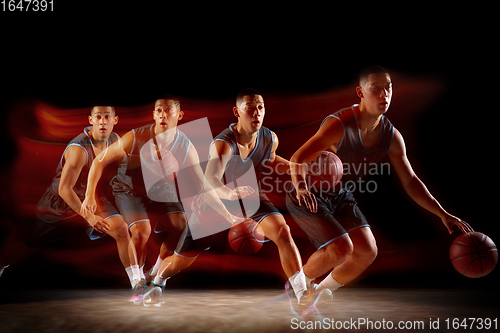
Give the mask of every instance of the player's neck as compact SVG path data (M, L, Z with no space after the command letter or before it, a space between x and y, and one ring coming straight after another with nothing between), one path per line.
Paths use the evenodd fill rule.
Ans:
M171 128L164 130L159 126L155 125L154 132L155 138L155 142L158 146L159 150L160 149L167 147L175 138L176 132L176 127Z
M255 143L257 138L258 132L259 131L255 132L248 131L243 128L240 123L237 123L234 129L236 134L238 143L243 146L248 148L249 147L253 146Z
M359 115L359 130L368 132L376 130L380 122L382 115L383 114L375 114L377 115L372 114L365 108L364 108L362 104L360 104L359 109L360 110Z
M101 151L107 147L107 143L109 136L103 136L98 134L100 133L94 133L93 129L91 130L90 131L90 136L95 150Z

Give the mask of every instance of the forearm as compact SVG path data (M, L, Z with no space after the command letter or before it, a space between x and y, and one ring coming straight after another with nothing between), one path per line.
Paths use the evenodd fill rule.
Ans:
M442 207L439 203L431 194L428 190L424 183L415 175L408 183L404 188L410 197L418 204L425 209L439 217L443 218L447 213Z
M97 159L95 159L90 169L88 176L86 193L86 197L90 197L94 198L97 185L102 175L104 167L103 162L101 162Z
M298 163L290 162L290 166L291 178L294 186L296 190L300 190L307 189L307 179L306 181L307 171L308 165L305 163Z
M74 189L59 188L59 195L66 203L71 209L81 216L85 218L81 213L80 211L82 203L80 199L77 195L73 190Z

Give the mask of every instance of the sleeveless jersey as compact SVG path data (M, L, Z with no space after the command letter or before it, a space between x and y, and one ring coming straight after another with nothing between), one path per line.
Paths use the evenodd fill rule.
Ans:
M155 124L151 124L139 128L133 129L134 139L131 152L126 155L121 162L116 176L112 179L111 184L114 192L129 192L136 196L143 196L147 195L141 164L141 150L145 144L154 138L154 128ZM176 129L176 134L173 142L170 146L169 151L173 154L177 161L180 169L184 166L190 145L190 141L184 133Z
M86 162L82 169L73 189L82 202L85 197L88 176L92 163L96 157L93 148L92 140L89 131L93 128L90 126L85 128L83 132L72 140L66 147L56 170L56 174L52 181L51 185L47 189L44 195L40 200L37 206L37 216L47 222L54 222L68 217L68 214L76 214L59 195L59 187L61 175L64 165L65 160L64 155L67 149L72 146L76 146L80 147L84 150L87 157ZM107 141L107 146L119 140L119 136L113 131Z
M229 144L232 151L232 155L226 166L223 180L225 184L227 184L236 180L248 171L251 165L253 164L255 171L257 180L260 184L261 177L265 166L270 159L274 142L274 138L271 131L265 127L261 127L258 132L255 147L248 157L243 160L240 155L236 136L232 128L237 124L233 123L226 129L216 136L212 144L216 141L223 141Z
M383 114L380 121L380 134L378 143L373 147L369 148L365 147L361 139L358 120L359 114L359 106L356 104L351 107L342 109L337 112L326 117L322 124L323 126L324 121L330 117L338 119L342 125L343 131L343 135L336 152L337 156L341 159L344 167L344 173L341 181L344 186L348 186L362 178L372 171L376 164L390 151L394 134L394 128L390 121Z

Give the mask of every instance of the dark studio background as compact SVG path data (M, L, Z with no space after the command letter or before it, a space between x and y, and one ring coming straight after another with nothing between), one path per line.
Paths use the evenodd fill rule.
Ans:
M498 66L487 38L478 26L471 30L467 22L455 22L427 30L405 27L398 24L366 26L355 20L342 29L325 24L309 25L307 29L291 20L273 26L270 13L260 20L269 28L235 25L238 15L201 21L201 28L192 31L197 17L180 12L172 22L166 10L159 23L142 11L126 14L110 11L99 12L91 17L89 9L77 15L74 7L61 4L61 12L49 13L44 17L12 15L7 23L2 55L2 136L4 160L1 177L2 191L1 232L4 236L18 217L16 198L23 197L36 202L50 182L65 144L79 133L86 124L85 110L97 101L107 100L115 104L121 120L116 129L120 134L151 121L149 108L159 94L172 93L182 98L187 120L208 116L214 137L234 120L231 109L236 92L246 86L261 90L266 102L265 125L276 132L280 138L279 154L287 159L313 133L325 116L359 101L355 94L354 80L359 70L368 65L378 64L388 68L393 75L394 89L393 101L387 116L405 138L409 158L416 172L447 211L469 222L476 229L500 243L497 212L496 139L495 105L498 76ZM498 269L482 279L468 279L455 272L448 258L449 246L458 233L450 236L438 218L418 207L404 192L396 176L392 175L373 178L379 186L375 194L355 194L378 240L379 256L370 268L352 285L362 287L493 288L498 277ZM9 268L0 281L0 285L12 282L41 287L82 287L125 288L128 284L111 237L91 243L82 233L74 233L70 237ZM284 281L275 245L267 242L256 256L243 257L233 254L225 242L219 242L190 268L169 281L174 288L280 287ZM48 138L35 114L37 104L65 113L74 128L67 141ZM44 149L24 166L22 178L16 162L26 152L19 143L21 137L28 138ZM305 262L313 249L293 220L285 214ZM152 265L156 259L154 240L147 262ZM29 20L32 28L20 31ZM282 198L275 196L274 201L280 206Z

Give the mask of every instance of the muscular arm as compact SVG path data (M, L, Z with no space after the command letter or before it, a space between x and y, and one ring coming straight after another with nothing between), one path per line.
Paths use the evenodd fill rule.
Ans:
M211 185L206 179L201 168L198 154L195 148L191 142L190 146L191 145L186 159L187 165L192 165L189 169L191 174L190 175L194 181L196 188L197 193L203 189L205 190L201 194L210 207L214 209L218 213L225 219L231 223L241 220L241 219L229 213L229 212L221 201L218 195L214 189Z
M455 224L464 232L469 232L473 230L468 224L453 216L446 212L435 198L431 194L423 182L418 177L413 170L406 154L405 144L402 136L396 128L395 130L393 141L389 156L391 163L397 174L401 182L404 189L413 200L422 207L439 217L440 217L450 234L453 232L452 228Z
M121 159L126 155L126 151L130 151L132 147L134 138L133 132L128 132L118 141L109 146L109 147L95 158L90 169L88 177L86 193L86 197L81 207L81 211L89 210L91 213L95 213L96 208L95 193L97 185L102 175L103 170L108 164Z
M58 192L61 198L67 203L69 207L84 218L92 226L101 232L105 232L109 231L109 225L100 218L86 212L81 212L82 203L80 199L73 189L80 174L82 169L86 162L87 156L84 150L78 146L70 146L64 154L65 162L61 175Z
M84 149L78 146L73 145L73 146L68 147L64 155L65 163L62 170L58 191L60 196L68 205L72 209L77 213L81 215L80 212L81 203L80 199L73 189L80 174L82 169L86 162L87 156Z
M209 186L205 186L205 191L215 190L220 199L233 200L247 196L255 191L248 186L239 187L233 190L224 185L222 181L221 181L228 162L233 154L231 148L227 142L216 140L210 148L210 158L207 165L205 176Z

